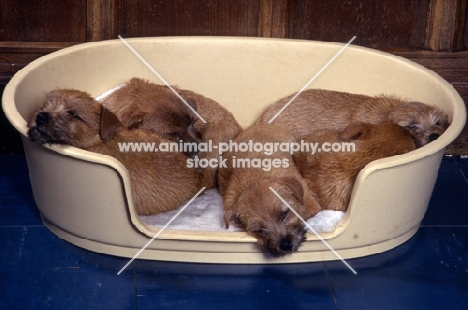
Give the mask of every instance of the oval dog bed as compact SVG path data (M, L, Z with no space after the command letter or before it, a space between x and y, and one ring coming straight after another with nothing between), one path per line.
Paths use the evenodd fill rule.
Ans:
M136 76L162 84L155 74L119 39L108 41L82 44L61 50L36 60L17 73L4 90L3 108L8 119L22 135L34 197L46 226L58 236L76 245L93 251L131 258L158 232L158 228L146 224L134 211L128 172L116 159L68 146L43 146L30 142L27 137L27 121L38 108L45 93L57 88L75 88L97 96ZM453 87L435 73L406 59L370 49L349 45L308 87L371 95L391 94L441 107L449 116L452 124L439 139L408 154L381 159L367 165L358 175L348 210L333 232L320 234L343 258L359 257L389 250L408 240L415 234L427 209L445 147L455 139L464 126L466 115L464 103ZM215 100L232 112L243 128L252 124L266 106L287 95L297 92L342 48L344 44L278 39L222 37L169 37L165 38L136 38L126 40L169 84L197 92ZM334 260L338 258L316 235L310 234L297 253L273 259L261 249L254 238L241 231L218 231L174 229L170 226L140 254L138 258L172 261L218 263L286 263Z

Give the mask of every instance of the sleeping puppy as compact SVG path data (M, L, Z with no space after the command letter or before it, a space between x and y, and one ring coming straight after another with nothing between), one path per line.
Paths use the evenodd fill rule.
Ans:
M138 78L132 78L131 80L102 100L102 104L117 116L124 126L129 129L139 128L154 132L166 138L177 142L182 141L185 149L184 153L191 157L195 156L209 160L218 157L218 151L197 151L196 143L203 142L207 143L211 141L213 145L231 140L242 130L232 114L215 101L188 90L175 88L178 94L187 102L189 107L173 93L167 86L155 84ZM216 168L206 167L201 172L202 176L201 185L208 189L216 186L215 178ZM206 122L205 124L192 110L196 111Z
M131 181L132 196L138 215L148 215L175 209L195 195L199 189L198 180L199 176L195 170L187 168L186 161L188 157L180 152L122 152L119 148L119 143L129 142L134 143L155 143L156 146L167 140L154 133L138 129L130 131L123 127L116 117L88 94L77 90L69 89L61 89L50 92L46 96L41 109L33 115L28 125L28 135L31 140L43 144L64 144L113 157L120 161L128 170Z
M263 152L250 151L246 152L233 149L222 155L226 162L226 167L219 168L219 189L223 198L225 213L224 219L227 228L232 220L245 229L247 233L257 238L260 244L275 258L296 252L305 239L306 229L304 223L269 189L272 188L305 220L313 216L321 209L313 192L309 190L306 183L293 163L291 153L275 151L268 155ZM250 127L238 135L233 142L239 145L243 143L284 143L293 142L294 138L282 129L269 124Z
M439 109L420 102L403 100L393 96L379 96L375 97L328 90L312 89L303 92L271 122L277 126L290 130L297 139L301 139L317 130L327 129L336 130L341 130L352 123L359 122L376 124L387 123L393 123L406 128L412 135L418 148L432 141L436 140L449 126L448 115ZM265 110L256 123L268 123L285 105L294 96L289 96L278 101Z
M306 137L304 141L310 143L317 143L322 146L326 143L339 143L342 151L334 152L326 152L322 150L315 154L303 151L293 154L295 163L311 189L315 192L323 209L339 211L346 211L349 203L354 183L360 170L373 161L381 158L408 153L416 148L411 134L405 129L395 124L373 124L353 123L341 131L329 130L320 130ZM347 146L354 146L353 149L346 150Z

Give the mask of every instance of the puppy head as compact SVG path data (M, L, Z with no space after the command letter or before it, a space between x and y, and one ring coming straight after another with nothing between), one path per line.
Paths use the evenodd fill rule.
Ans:
M306 212L303 199L303 187L301 182L295 177L284 177L274 181L269 181L254 185L247 191L241 194L234 209L228 210L225 214L224 219L227 227L232 220L241 225L251 235L257 238L260 244L274 257L280 257L295 252L305 240L306 229L302 221L268 188L271 187L297 212L304 218Z
M196 101L186 96L183 101L179 98L166 86L154 84L138 78L132 78L127 86L116 91L116 95L119 102L118 106L125 101L125 105L118 108L119 112L116 113L123 125L129 129L141 128L147 130L152 131L170 140L178 142L182 141L186 143L197 143L201 142L201 137L199 132L194 129L194 123L198 121L198 117L193 113L192 108L195 112L197 109Z
M449 122L447 114L440 109L430 106L420 102L408 102L410 103L401 105L394 109L389 115L389 117L392 122L408 129L415 141L417 147L423 146L437 139L449 126Z
M41 109L33 115L28 125L28 135L31 140L43 144L66 144L81 148L86 149L99 140L100 104L96 101L88 94L81 91L69 89L53 90L46 95Z

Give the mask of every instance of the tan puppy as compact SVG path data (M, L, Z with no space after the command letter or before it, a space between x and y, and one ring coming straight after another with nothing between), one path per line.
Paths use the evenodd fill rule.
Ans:
M115 114L120 121L129 129L138 128L152 131L177 142L181 140L188 146L195 142L210 142L214 145L231 140L242 130L232 114L216 102L210 99L191 91L175 88L184 99L206 122L206 124L194 114L189 107L172 92L167 86L159 85L137 78L133 78L122 87L103 99L102 104ZM202 172L201 186L209 188L216 186L216 168L206 167ZM210 152L198 152L193 149L183 152L190 156L196 155L200 158L213 159L218 157L217 149Z
M198 176L195 170L187 168L186 164L187 156L178 152L121 152L117 143L124 142L134 142L153 143L170 142L156 134L142 130L127 131L112 113L103 108L101 114L101 105L88 94L77 90L66 89L53 91L47 94L41 110L34 114L29 124L28 134L31 140L43 144L50 143L70 145L90 151L115 157L128 169L131 178L132 196L138 215L148 215L175 209L195 195L199 189L198 184Z
M291 154L277 151L268 156L263 152L242 152L238 150L233 150L223 154L227 168L219 168L219 188L223 199L225 211L225 223L228 228L231 220L242 226L247 232L257 238L262 245L276 258L296 251L305 239L306 228L302 222L268 187L272 187L302 217L306 220L316 214L320 209L315 196L308 188L306 183L294 165ZM271 125L259 125L248 128L237 136L234 142L238 144L251 142L254 143L283 143L293 142L294 138L278 127ZM245 164L243 169L241 161Z
M327 90L311 89L303 92L287 107L277 117L272 123L279 127L283 127L291 131L298 140L316 131L323 129L341 130L353 122L371 123L375 124L384 123L395 123L409 130L415 141L418 148L438 138L447 128L449 123L447 114L439 109L420 102L409 102L392 96L380 96L374 97ZM268 123L293 96L289 96L280 100L267 108L256 123Z
M340 211L346 211L349 203L354 183L358 174L362 168L369 163L380 158L403 154L415 149L415 144L410 133L402 127L394 124L380 124L376 125L357 123L353 123L341 131L325 130L317 131L303 140L310 143L317 143L322 146L326 143L340 143L343 150L336 152L319 152L315 154L308 152L295 153L293 157L295 162L302 174L307 180L310 188L318 196L321 206L325 209ZM344 150L347 146L339 142L349 142L354 144L354 149Z

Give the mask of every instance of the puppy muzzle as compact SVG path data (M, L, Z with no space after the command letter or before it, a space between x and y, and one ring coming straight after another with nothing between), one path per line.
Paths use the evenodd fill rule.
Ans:
M47 124L49 122L50 118L49 114L46 112L41 112L37 114L35 120L37 126L39 126Z
M440 135L436 133L431 133L433 134L430 134L428 138L429 142L434 141L438 139Z
M293 245L292 240L290 236L288 236L283 238L282 238L279 244L279 248L283 251L287 252L291 252L293 248Z

